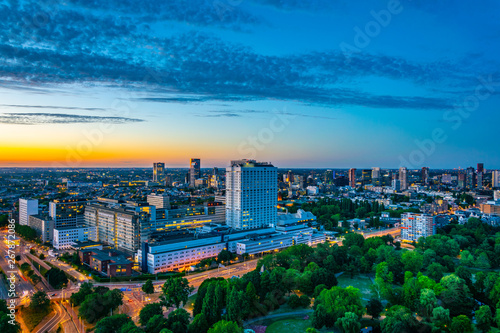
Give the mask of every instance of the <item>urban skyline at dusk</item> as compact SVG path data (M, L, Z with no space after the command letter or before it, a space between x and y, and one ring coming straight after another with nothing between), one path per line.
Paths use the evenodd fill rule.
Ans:
M26 1L21 4L8 4L0 24L3 34L0 43L1 70L0 75L0 167L150 167L153 162L164 161L167 167L188 167L189 158L198 157L202 162L201 167L227 166L228 160L246 158L269 161L282 168L399 168L466 168L482 161L487 169L500 169L496 131L498 120L500 77L497 55L499 50L499 4L492 1L473 4L444 1L436 4L405 1L379 1L371 3L271 1L259 0L252 1L165 3L145 0L138 8L130 2L112 1L95 8L91 3L72 0L63 3Z

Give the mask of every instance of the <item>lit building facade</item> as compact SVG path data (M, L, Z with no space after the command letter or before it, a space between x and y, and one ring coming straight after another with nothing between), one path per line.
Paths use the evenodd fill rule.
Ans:
M22 225L26 225L27 227L29 220L29 216L38 214L38 200L36 199L21 199L23 198L19 199L19 224Z
M401 230L401 237L403 241L410 242L417 241L421 237L427 237L435 234L435 219L432 215L424 214L406 213L401 215L401 222L400 226Z

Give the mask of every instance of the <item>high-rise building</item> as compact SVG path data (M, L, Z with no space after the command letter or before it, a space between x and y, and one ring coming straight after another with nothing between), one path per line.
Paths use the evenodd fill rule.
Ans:
M371 183L371 174L372 170L370 169L363 169L362 172L362 184L365 185Z
M38 214L38 200L36 199L19 199L19 224L28 226L29 216Z
M334 176L334 172L331 170L327 170L324 175L324 182L327 184L331 184L333 181L335 177ZM291 172L290 170L289 172Z
M87 199L82 199L76 198L74 199L65 199L55 200L49 203L49 214L50 218L54 221L54 229L57 229L65 227L76 227L84 222L84 213L85 207L87 203Z
M196 185L196 180L200 178L201 174L200 167L200 159L195 158L191 158L190 161L189 180L190 187L195 187Z
M492 173L492 186L495 188L500 188L500 170L494 170Z
M381 183L381 172L380 167L373 167L371 172L372 184L375 185L380 185Z
M421 172L421 179L422 185L428 185L429 181L429 168L427 167L422 167Z
M349 171L349 186L353 188L357 187L356 186L356 170L355 168L351 168Z
M476 185L476 186L478 190L482 190L483 188L483 184L484 168L484 164L482 163L478 163L477 166Z
M99 203L93 203L85 207L85 221L88 226L96 228L95 238L89 240L102 242L115 248L129 253L133 253L140 249L141 243L147 241L156 224L156 207L152 206L134 205L122 205Z
M401 237L403 241L410 242L417 241L421 237L426 237L431 236L435 234L435 219L432 215L424 214L406 213L401 215Z
M466 170L466 184L465 184L467 189L472 190L475 186L475 171L473 167L468 167Z
M400 181L399 179L393 179L392 182L392 186L393 190L397 192L401 190Z
M159 182L164 181L165 175L165 164L160 162L153 164L153 182Z
M254 160L237 160L231 162L230 166L226 168L226 219L228 226L238 230L243 229L250 229L266 227L270 225L275 225L277 220L277 193L278 189L277 176L277 168L270 163L258 162Z
M457 187L462 189L465 188L465 181L466 177L464 173L460 173L458 174Z
M406 167L405 167L400 167L399 170L399 176L400 186L401 190L405 190L408 189L407 169Z

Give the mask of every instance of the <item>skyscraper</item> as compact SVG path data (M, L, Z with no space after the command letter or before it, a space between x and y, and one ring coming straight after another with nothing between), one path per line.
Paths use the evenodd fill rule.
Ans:
M87 203L87 199L77 199L57 199L53 201L49 202L49 216L53 219L54 223L54 228L72 227L76 227L84 222L84 210Z
M367 185L367 184L371 183L371 176L372 170L368 169L363 169L362 172L362 183L363 185Z
M473 167L468 167L466 170L466 188L470 190L474 188L475 178L475 171Z
M427 167L422 167L421 172L421 179L422 185L428 185L429 180L429 168Z
M160 182L164 180L165 176L165 164L160 162L153 164L153 182Z
M29 217L29 216L38 214L38 200L36 199L19 199L19 224L24 225L28 225Z
M357 187L356 186L356 170L355 168L351 168L349 171L349 186L353 188Z
M327 184L331 184L333 182L334 176L334 172L331 170L327 170L324 175L324 182ZM290 170L289 172L291 172Z
M378 185L380 184L381 172L380 167L373 167L371 173L372 182L374 185Z
M230 166L226 168L226 220L227 225L235 229L254 229L276 224L277 218L277 193L278 189L277 174L277 168L270 163L258 162L254 160L237 160L231 162Z
M405 167L400 167L399 170L399 174L400 186L401 190L405 190L408 189L407 170L407 168Z
M195 187L196 185L196 179L199 179L201 175L200 170L200 159L196 158L191 158L190 161L189 180L190 187Z
M492 186L495 188L500 188L500 170L494 170L492 173Z
M483 163L478 163L477 166L476 185L478 190L482 190L483 186L484 165Z

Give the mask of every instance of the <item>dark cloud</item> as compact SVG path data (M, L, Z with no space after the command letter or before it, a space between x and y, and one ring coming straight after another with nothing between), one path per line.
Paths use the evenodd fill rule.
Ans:
M121 124L135 122L141 122L145 120L140 119L121 117L110 117L98 116L76 115L67 114L45 113L2 113L0 116L0 123L5 124L30 125L47 124L60 124L83 123L106 123Z

